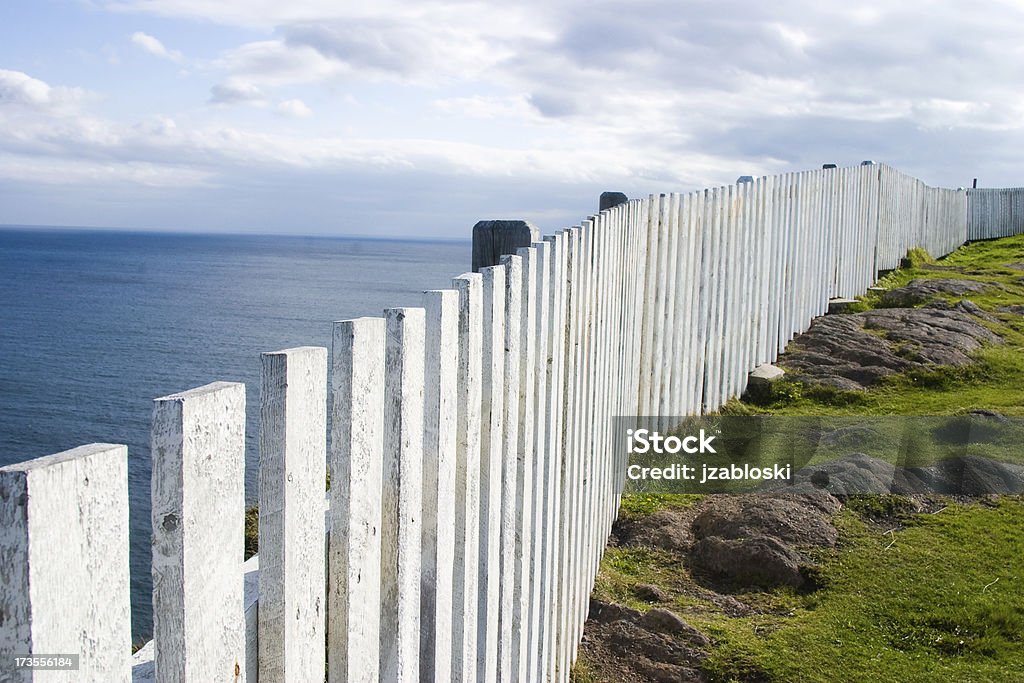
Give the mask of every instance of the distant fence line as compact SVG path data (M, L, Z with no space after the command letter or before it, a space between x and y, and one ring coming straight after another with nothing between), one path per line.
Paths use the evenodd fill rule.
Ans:
M1014 235L1024 232L1024 188L986 189L967 189L969 207L967 225L967 240L975 240Z
M612 417L686 415L714 410L744 390L749 371L777 354L838 296L858 295L916 245L941 256L968 240L1023 231L994 221L1020 216L1017 192L934 189L883 164L778 175L709 190L628 201L501 258L501 264L455 277L451 289L425 292L423 307L387 309L382 317L335 322L331 349L300 347L262 355L259 555L242 563L245 393L241 384L216 383L155 401L152 446L154 640L130 657L126 447L98 444L0 469L0 655L79 653L80 671L47 673L47 681L321 681L343 681L567 681L588 611L589 596L621 494L626 454L617 451ZM3 680L32 681L32 672L5 670ZM325 524L325 459L332 479Z

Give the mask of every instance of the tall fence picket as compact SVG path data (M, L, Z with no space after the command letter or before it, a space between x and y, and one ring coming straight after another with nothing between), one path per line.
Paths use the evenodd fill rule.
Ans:
M18 683L40 680L95 683L114 681L124 683L131 680L129 657L131 644L128 557L128 486L127 447L122 445L94 444L0 468L0 555L4 562L0 592L0 650L4 657L3 680ZM37 674L31 668L11 669L13 655L69 653L79 655L79 670L50 670Z
M381 317L334 322L331 361L332 415L330 433L329 469L331 474L330 505L331 528L329 533L327 658L329 683L371 683L379 678L382 456L384 423L383 405L385 322Z
M153 590L156 683L197 683L214 680L245 682L246 651L243 589L245 386L238 383L216 382L199 388L157 399L153 409L152 452Z
M263 683L284 683L297 680L315 680L323 670L326 608L325 587L326 566L323 483L326 479L326 423L327 353L325 348L304 347L262 354L259 491L259 534L260 564L258 624L259 676Z

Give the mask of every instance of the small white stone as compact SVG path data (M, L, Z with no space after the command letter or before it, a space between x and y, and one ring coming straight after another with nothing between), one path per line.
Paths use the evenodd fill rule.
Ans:
M749 375L749 385L761 385L774 383L783 377L785 372L782 368L769 364L763 364L754 369Z

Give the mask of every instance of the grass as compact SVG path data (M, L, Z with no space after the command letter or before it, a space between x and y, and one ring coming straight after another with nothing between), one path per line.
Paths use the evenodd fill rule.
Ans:
M692 494L661 494L644 493L624 497L620 505L619 518L623 520L630 520L648 516L662 509L681 509L693 507L703 496Z
M700 614L688 615L692 623L718 641L706 666L714 681L740 680L754 670L770 681L836 681L838 664L844 681L1018 681L1024 668L1024 570L1019 562L1024 546L1024 505L1020 499L1005 499L993 507L952 505L938 514L909 517L910 526L894 536L880 532L849 510L839 520L844 547L822 565L816 576L822 590L796 598L792 615L774 619L775 629L761 630L761 618L702 619Z
M907 499L896 496L851 497L835 521L841 535L836 549L815 551L814 592L798 593L790 589L732 594L755 609L756 614L731 618L714 604L711 593L694 579L681 555L650 547L607 548L595 584L594 597L645 610L651 605L634 597L634 585L654 582L672 595L672 608L714 641L703 668L712 681L816 682L855 681L922 683L936 681L995 682L1024 681L1024 497L1010 497L967 504L951 501L936 514L915 514ZM1024 316L997 311L1001 306L1024 305L1024 272L1007 266L1024 262L1024 236L966 245L938 263L919 250L909 254L904 267L887 275L879 284L892 289L917 278L977 279L994 285L988 292L965 296L999 319L988 326L1002 336L1007 344L982 348L968 367L928 369L894 376L868 391L852 392L783 380L755 402L731 401L722 411L723 415L767 414L861 416L961 415L972 409L985 408L1024 417ZM632 521L663 508L693 506L700 497L647 494L624 496L620 516ZM574 669L573 679L582 683L598 683L592 664L581 660ZM855 305L860 311L880 306L881 295L870 292ZM1021 441L1014 435L1006 445L1019 461ZM898 519L898 530L887 528Z

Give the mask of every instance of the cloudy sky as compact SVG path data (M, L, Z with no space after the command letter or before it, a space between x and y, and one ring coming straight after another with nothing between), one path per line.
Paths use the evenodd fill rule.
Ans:
M1024 2L807 2L533 0L511 4L465 0L379 1L371 5L331 0L4 0L0 5L0 224L71 225L205 231L465 237L478 218L528 218L548 231L574 223L594 210L601 190L619 190L631 195L688 190L732 182L741 174L769 174L872 159L889 163L934 185L1024 185Z

